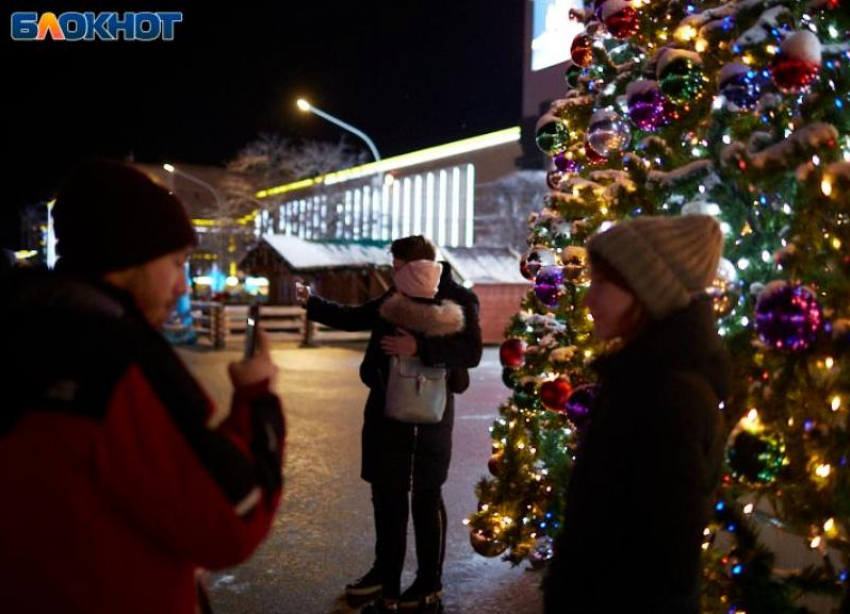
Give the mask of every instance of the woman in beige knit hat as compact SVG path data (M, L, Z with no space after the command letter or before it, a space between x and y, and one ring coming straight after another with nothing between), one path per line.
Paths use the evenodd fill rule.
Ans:
M588 245L592 281L586 300L599 340L620 340L615 350L598 359L593 366L599 375L600 393L568 487L564 523L545 585L545 612L593 614L698 614L701 540L710 517L716 485L720 479L723 443L720 402L727 397L729 360L716 332L712 304L703 297L715 276L722 249L722 236L717 222L709 216L694 215L677 217L643 217L621 223L591 238Z

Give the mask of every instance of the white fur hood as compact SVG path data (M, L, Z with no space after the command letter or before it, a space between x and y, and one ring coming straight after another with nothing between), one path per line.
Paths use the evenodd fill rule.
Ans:
M440 304L423 303L412 300L400 293L395 293L382 304L380 310L380 315L389 322L404 329L430 337L445 336L461 332L465 326L465 319L462 307L456 302L444 299Z

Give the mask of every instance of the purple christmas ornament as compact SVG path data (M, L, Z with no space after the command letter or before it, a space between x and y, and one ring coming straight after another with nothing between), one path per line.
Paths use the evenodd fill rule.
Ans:
M534 290L537 298L542 304L548 307L553 308L557 307L564 293L563 278L563 270L561 266L553 265L541 267L536 277Z
M639 129L651 132L655 131L666 122L665 99L656 81L642 79L632 83L627 87L626 96L629 116L631 120Z
M755 328L761 340L766 344L777 349L793 351L804 350L815 341L823 321L822 310L813 291L801 285L780 281L769 284L759 295L755 309Z
M554 156L553 161L556 168L563 173L574 173L578 172L579 168L578 162L574 159L567 156L565 152L562 152Z
M599 386L596 384L585 384L574 389L568 398L565 409L566 415L578 430L583 430L589 423L590 416L599 394Z

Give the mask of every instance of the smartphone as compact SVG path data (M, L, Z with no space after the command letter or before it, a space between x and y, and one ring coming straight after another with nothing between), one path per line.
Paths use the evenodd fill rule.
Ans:
M245 358L250 358L255 354L257 346L257 332L259 324L260 308L259 304L251 304L249 308L246 324L245 349L244 354Z

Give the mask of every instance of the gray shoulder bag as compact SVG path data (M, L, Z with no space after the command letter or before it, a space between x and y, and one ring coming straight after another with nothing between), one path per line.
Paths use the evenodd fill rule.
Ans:
M440 367L430 367L423 365L418 357L410 356L391 356L388 383L386 392L385 413L386 417L403 422L420 424L437 423L441 421L445 410L447 397L447 369Z

